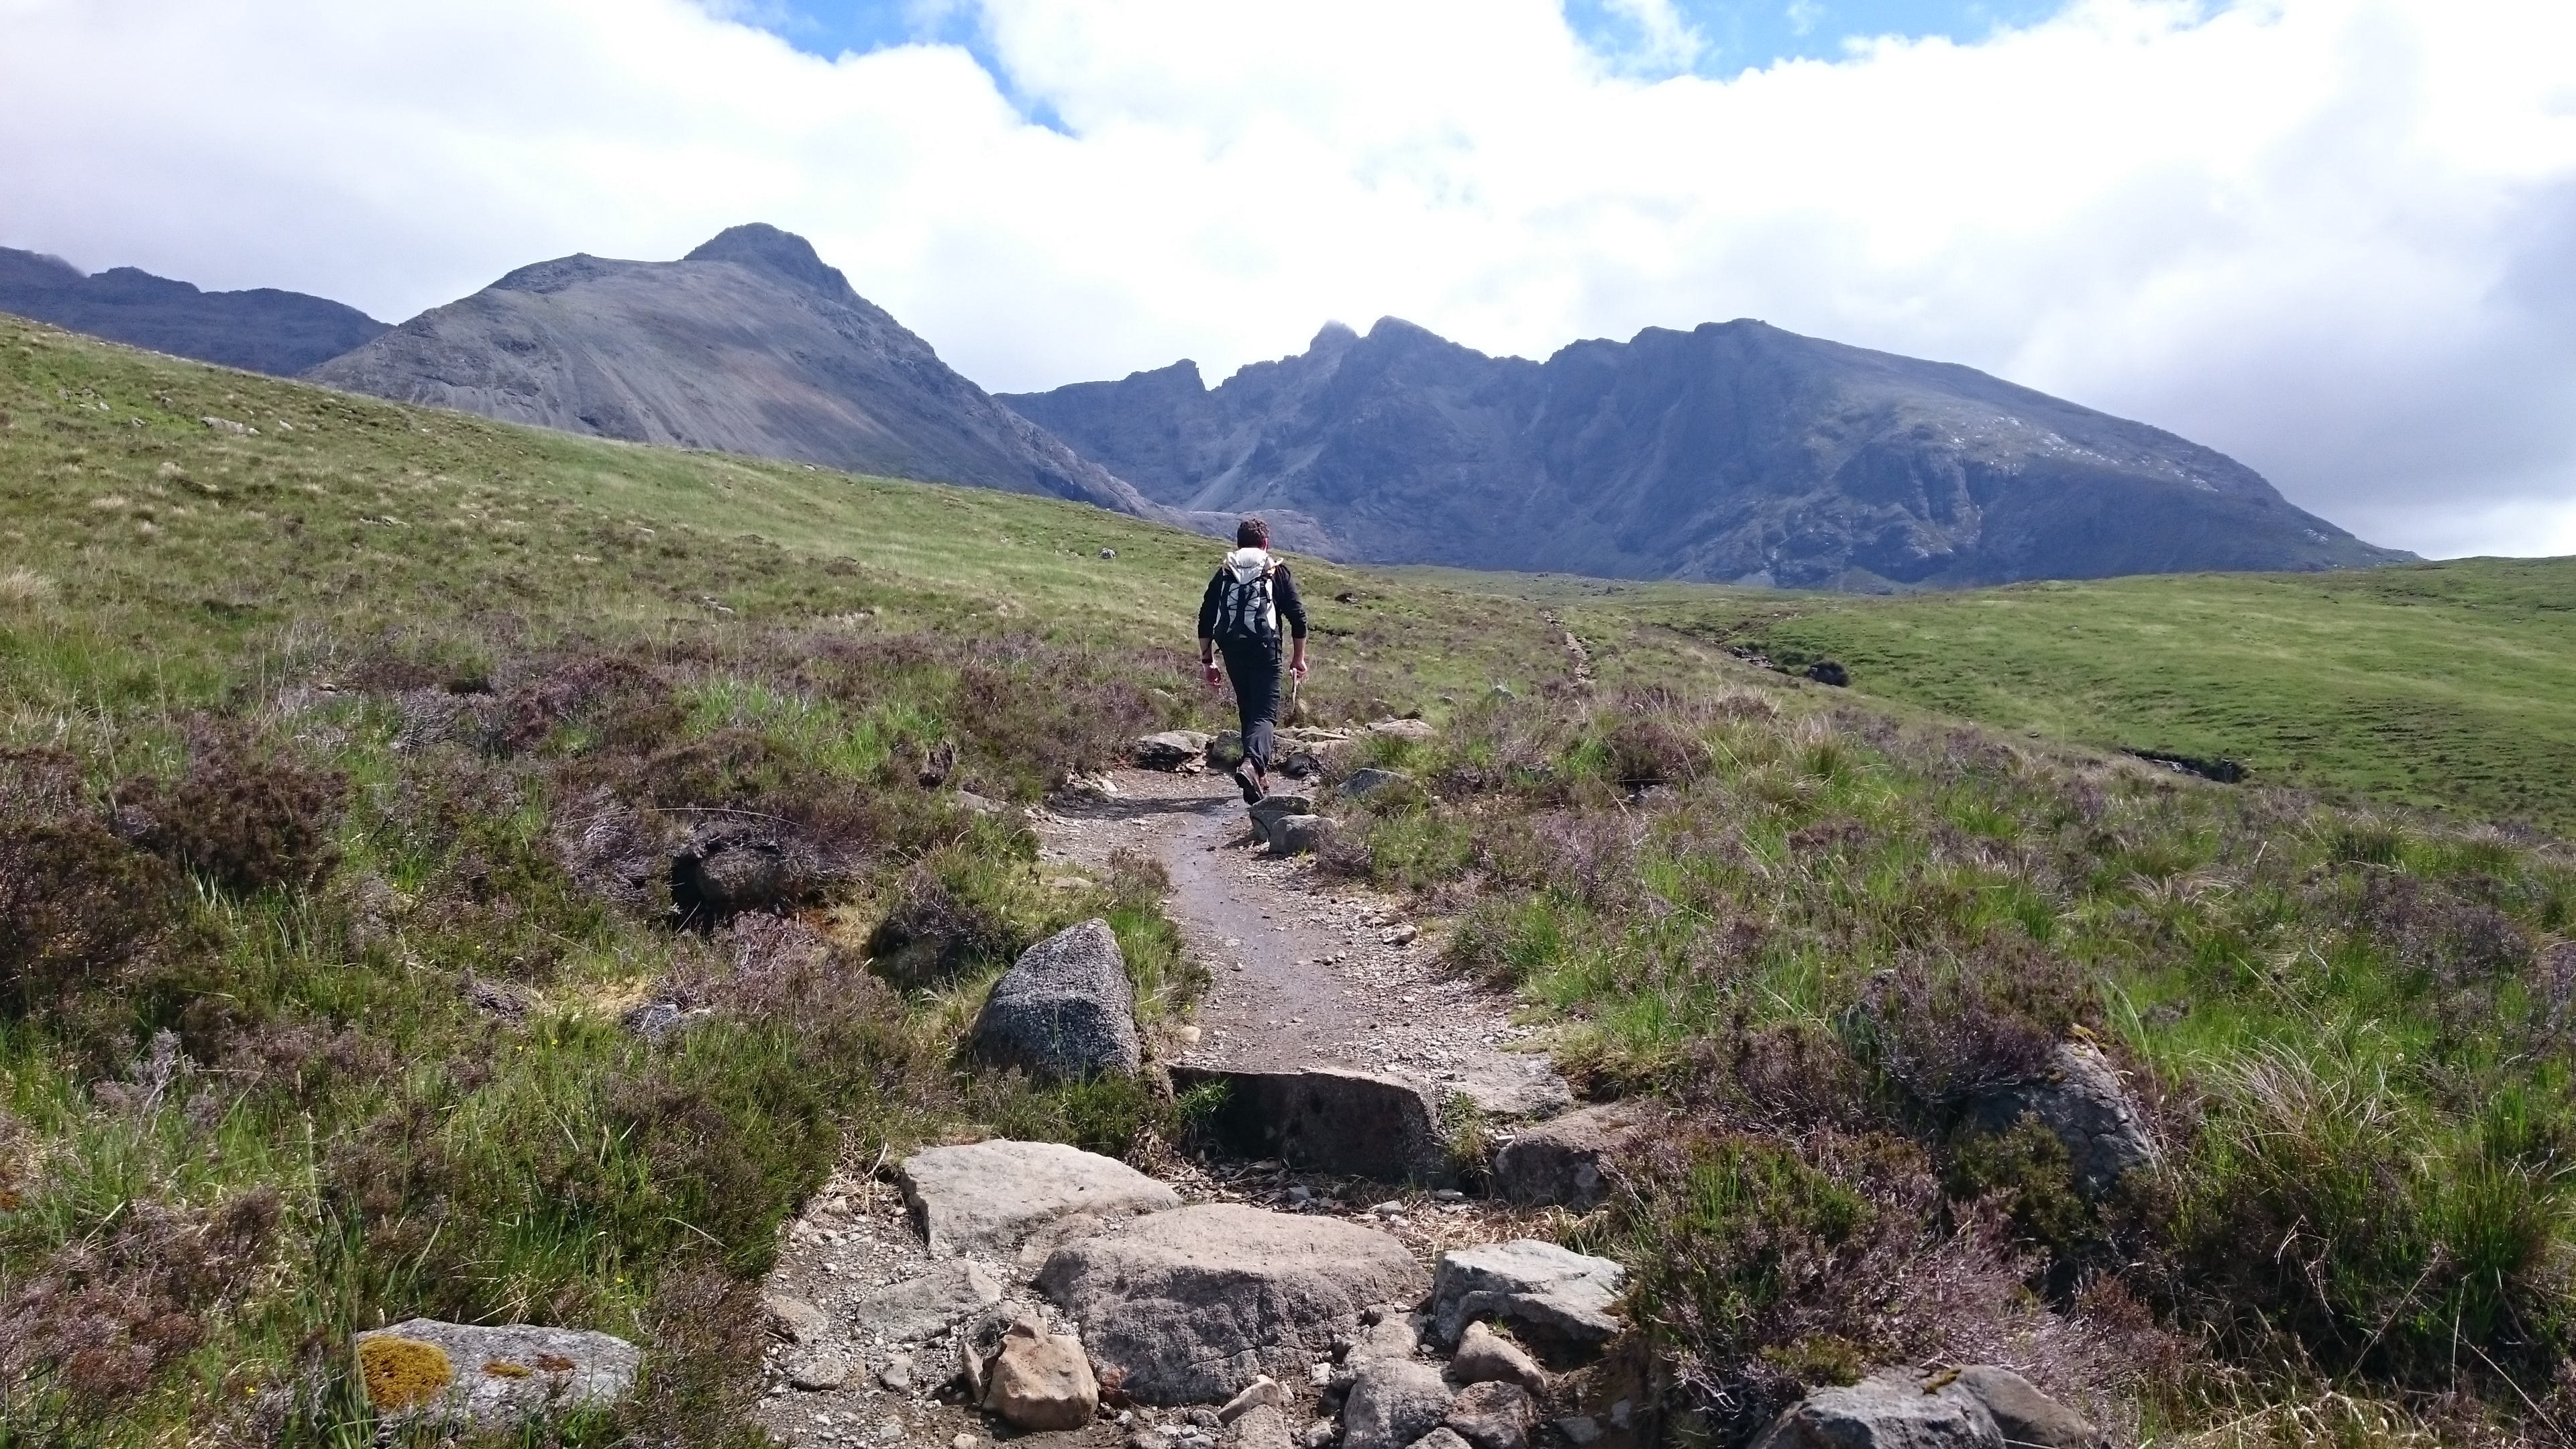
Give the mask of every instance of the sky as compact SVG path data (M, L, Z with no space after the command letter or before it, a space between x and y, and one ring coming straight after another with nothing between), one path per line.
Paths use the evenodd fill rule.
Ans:
M1246 362L1299 351L1324 321L1401 316L1483 351L1542 357L1570 341L1752 316L1804 334L1965 364L2216 446L2262 471L2293 500L2375 541L2434 555L2576 553L2576 5L2564 0L1415 0L437 0L0 0L0 240L98 269L130 264L211 287L277 286L335 297L396 321L550 255L674 258L726 225L762 219L798 232L965 374L997 392L1036 389L1194 358L1212 383Z

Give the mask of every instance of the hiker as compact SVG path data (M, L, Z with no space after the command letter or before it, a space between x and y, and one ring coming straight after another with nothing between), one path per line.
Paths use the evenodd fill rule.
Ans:
M1236 692L1244 754L1232 773L1248 805L1264 798L1282 687L1280 620L1284 617L1293 633L1286 673L1302 681L1306 673L1307 618L1287 564L1268 553L1269 529L1261 518L1244 518L1236 530L1237 549L1227 555L1207 586L1197 620L1199 650L1207 684L1213 687L1229 676ZM1223 676L1215 656L1222 650Z

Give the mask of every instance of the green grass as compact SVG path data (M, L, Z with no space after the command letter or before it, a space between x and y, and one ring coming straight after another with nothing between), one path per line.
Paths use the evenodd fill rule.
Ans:
M556 1442L736 1443L762 1338L750 1295L782 1221L832 1166L974 1126L1118 1151L1185 1133L1190 1108L1127 1083L1045 1088L975 1069L956 1049L984 987L1029 940L1095 913L1117 930L1149 1030L1186 1012L1199 982L1139 860L1068 888L1017 819L962 810L957 790L1025 805L1151 728L1223 723L1224 703L1196 684L1189 626L1219 544L1071 504L554 435L175 362L0 320L0 1142L0 1443L370 1442L347 1372L346 1334L413 1313L554 1321L635 1335L651 1352L647 1393ZM1430 744L1372 738L1350 760L1413 770L1426 786L1357 811L1329 861L1455 921L1454 963L1517 989L1590 1088L1666 1097L1685 1121L1583 1238L1629 1255L1674 1398L1702 1429L1879 1358L1995 1351L2044 1326L2053 1384L2159 1442L2286 1443L2321 1423L2352 1444L2537 1440L2569 1420L2567 1266L2576 1250L2576 1104L2567 1067L2576 871L2561 845L2471 823L2479 812L2565 822L2565 566L2476 564L2325 577L2134 580L1886 602L1298 563L1319 630L1306 705L1325 720L1419 710L1443 726ZM2137 1074L2172 1157L2133 1201L2078 1203L2046 1141L1954 1142L1947 1117L1975 1080L2081 1031ZM617 872L728 820L786 831L815 867L786 927L675 929L657 871ZM2231 790L2031 740L2241 757L2258 783ZM1849 662L1849 693L1743 669L1721 644ZM654 998L705 1012L661 1047L623 1025Z
M1833 658L1851 669L1854 689L2054 740L2242 761L2263 779L2568 832L2576 827L2576 559L2477 559L2334 574L2173 576L2041 584L1888 600L1815 597L1711 600L1659 590L1595 608L1658 619L1701 639L1756 645L1783 664Z

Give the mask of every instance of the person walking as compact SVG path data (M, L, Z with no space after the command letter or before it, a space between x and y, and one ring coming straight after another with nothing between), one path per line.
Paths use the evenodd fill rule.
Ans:
M1284 618L1291 632L1285 675L1301 680L1306 676L1307 618L1288 566L1268 551L1269 529L1261 518L1245 518L1238 524L1235 549L1227 555L1207 585L1198 615L1198 645L1206 682L1211 688L1230 677L1237 700L1244 754L1231 773L1248 805L1265 797L1283 681L1280 623ZM1222 651L1222 674L1216 658Z

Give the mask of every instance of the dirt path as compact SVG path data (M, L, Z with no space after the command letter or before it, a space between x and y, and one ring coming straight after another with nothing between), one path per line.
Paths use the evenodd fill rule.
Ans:
M1440 970L1437 938L1404 918L1394 903L1344 883L1322 881L1310 859L1272 859L1253 844L1243 803L1226 777L1216 773L1176 774L1128 769L1108 777L1114 795L1055 803L1042 830L1044 856L1099 869L1120 848L1142 851L1161 862L1173 882L1167 909L1214 980L1195 1017L1200 1035L1181 1060L1185 1065L1280 1069L1327 1065L1375 1072L1423 1083L1438 1096L1462 1093L1489 1114L1506 1117L1544 1116L1563 1108L1571 1098L1545 1058L1539 1033L1513 1023L1509 997Z

